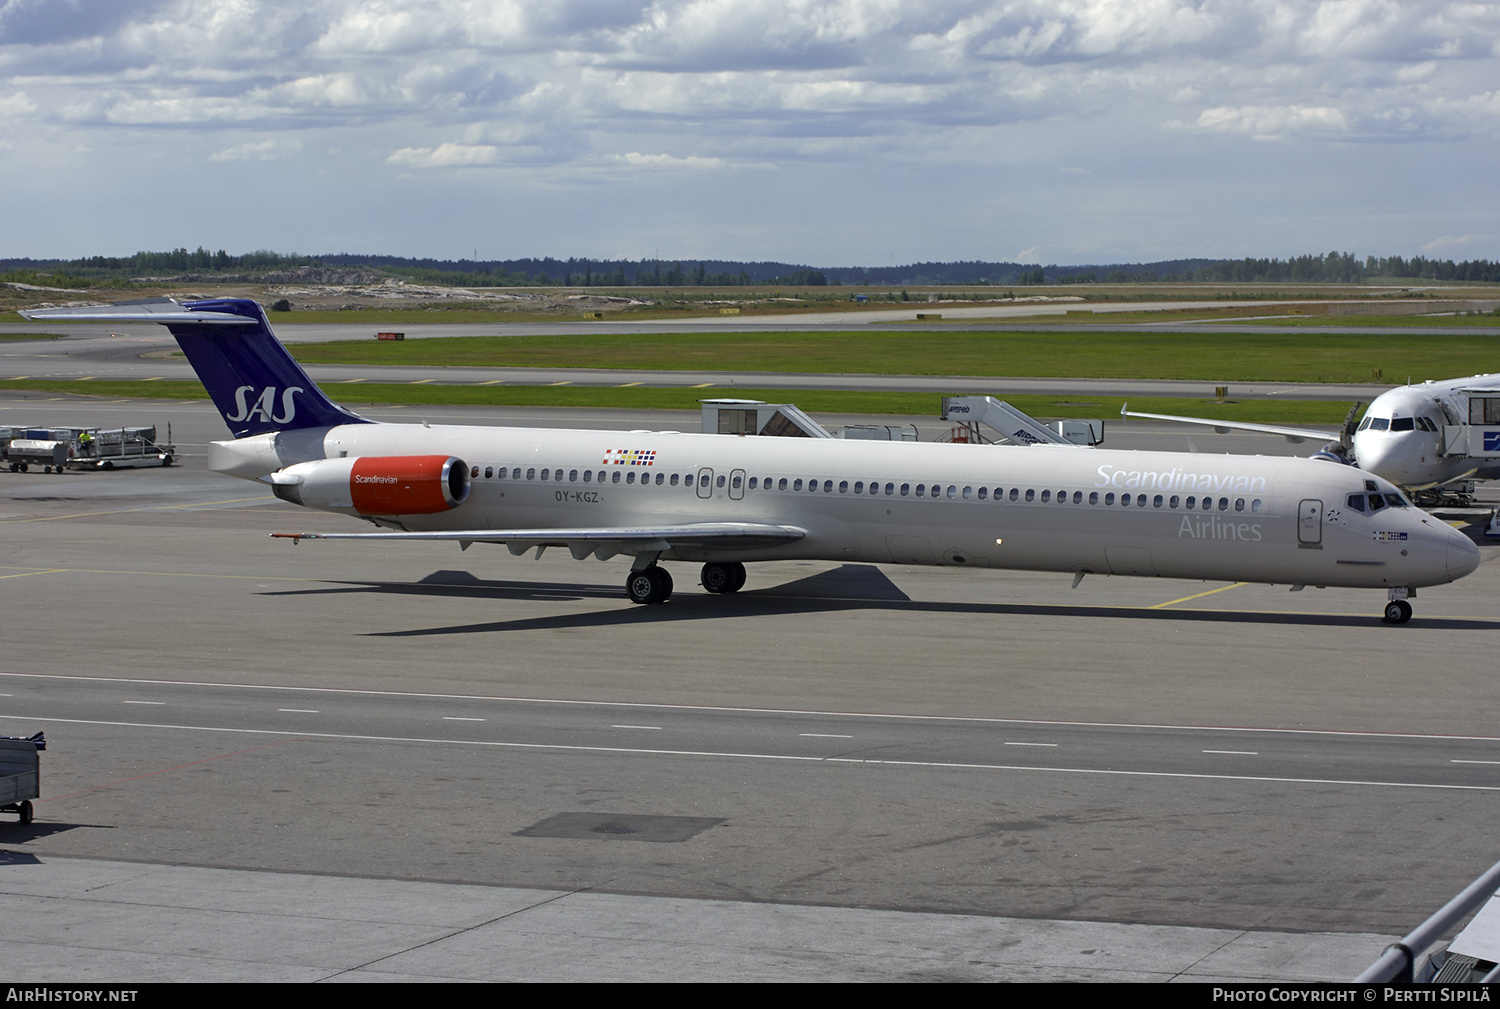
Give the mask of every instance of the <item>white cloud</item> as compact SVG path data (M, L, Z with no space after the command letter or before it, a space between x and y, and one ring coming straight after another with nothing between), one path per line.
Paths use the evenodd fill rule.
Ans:
M1427 242L1420 247L1423 252L1447 255L1451 256L1456 254L1455 250L1466 248L1482 241L1484 236L1469 234L1461 235L1445 235Z
M446 142L435 148L401 148L387 157L387 163L403 167L424 169L465 167L495 164L498 160L498 149L491 145L463 145Z
M1348 133L1348 127L1343 113L1335 108L1324 106L1313 107L1307 106L1246 106L1242 107L1221 107L1204 110L1196 121L1200 129L1247 134L1259 139L1277 139L1297 135L1313 134L1322 135Z
M630 152L625 154L612 156L612 160L633 168L670 169L693 169L698 170L724 168L726 163L723 159L712 157L707 158L698 156L678 157L666 154L644 154L636 152Z
M255 142L248 142L223 148L209 155L209 161L272 160L287 157L301 149L301 142L294 139L284 139L273 138Z

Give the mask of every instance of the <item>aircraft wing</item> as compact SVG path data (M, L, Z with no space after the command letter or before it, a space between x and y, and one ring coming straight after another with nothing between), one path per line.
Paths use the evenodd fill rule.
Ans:
M748 550L794 542L806 537L806 530L792 526L735 522L608 528L490 529L426 532L337 533L271 533L273 538L293 539L340 539L374 541L457 541L463 549L476 542L505 544L512 554L519 555L531 548L566 547L576 560L595 555L601 560L619 554L661 553L674 549Z
M1338 432L1334 432L1212 419L1129 411L1122 405L1121 416L1126 417L1170 421L1211 427L1218 433L1227 433L1232 430L1284 436L1290 443L1299 444L1308 440L1324 442L1340 439Z

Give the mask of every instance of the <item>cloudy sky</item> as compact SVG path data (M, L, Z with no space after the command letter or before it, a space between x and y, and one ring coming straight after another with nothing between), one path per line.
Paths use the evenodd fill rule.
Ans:
M1500 3L1432 0L207 0L0 0L0 256L74 256L177 247L496 258L551 256L773 259L832 266L975 258L1064 264L1320 252L1500 259Z

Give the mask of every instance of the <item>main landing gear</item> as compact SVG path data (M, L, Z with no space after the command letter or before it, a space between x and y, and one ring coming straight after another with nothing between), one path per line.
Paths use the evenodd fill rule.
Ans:
M711 562L704 565L701 572L701 583L705 590L714 594L729 594L739 591L744 585L747 577L744 565L738 562Z
M652 563L647 566L629 573L625 585L626 595L633 603L642 604L663 603L671 597L673 590L673 579L666 569ZM701 582L706 591L715 594L727 594L739 591L746 583L746 571L744 565L738 562L709 562L702 567Z
M626 594L632 603L641 604L652 604L666 602L673 592L673 581L668 571L654 564L640 570L632 570L626 580Z

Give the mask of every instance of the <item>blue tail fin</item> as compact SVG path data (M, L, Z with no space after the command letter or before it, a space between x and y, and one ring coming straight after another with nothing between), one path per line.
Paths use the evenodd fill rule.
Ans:
M277 340L260 305L247 299L213 299L182 303L181 307L193 312L213 313L220 318L202 323L174 320L166 322L236 439L276 431L370 422L330 401ZM225 324L224 314L245 317L245 324Z

